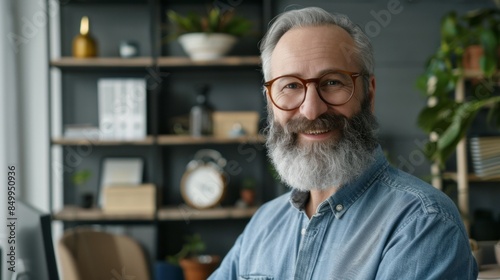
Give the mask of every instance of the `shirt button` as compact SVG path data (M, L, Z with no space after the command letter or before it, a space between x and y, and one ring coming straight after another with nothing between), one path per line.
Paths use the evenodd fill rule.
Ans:
M304 228L302 228L301 233L301 235L305 235L306 233L306 229Z
M342 204L338 204L335 206L335 210L338 212L342 211L344 208Z

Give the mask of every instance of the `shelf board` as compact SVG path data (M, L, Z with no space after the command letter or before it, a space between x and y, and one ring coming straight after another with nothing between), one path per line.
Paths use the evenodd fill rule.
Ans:
M57 59L51 60L50 65L55 67L64 68L82 67L85 68L105 68L109 67L118 68L148 67L152 66L153 61L151 57L122 58L120 57L106 57L84 58L62 57Z
M467 79L482 78L484 77L484 73L480 70L464 70L463 73L463 77Z
M245 136L234 138L225 138L209 136L198 137L194 137L186 135L159 135L158 138L158 145L183 145L206 144L220 144L243 143L264 143L265 139L263 135Z
M468 174L468 181L471 182L500 182L500 176L497 176L485 178L479 177L477 175L470 173L472 174ZM446 180L450 180L457 181L457 177L458 177L457 173L453 172L445 172L442 177Z
M53 138L51 143L58 145L74 146L83 145L109 146L135 145L151 145L155 142L153 136L148 136L144 139L130 140L110 140L88 139L80 139L58 138Z
M466 79L480 79L485 78L484 73L483 71L478 69L479 70L463 70L463 77ZM495 78L499 78L500 76L500 72L496 71L493 75Z
M63 68L142 68L154 66L152 57L138 57L132 58L110 57L80 58L68 57L63 57L51 60L50 65L54 67ZM223 57L219 59L207 61L194 61L186 57L178 56L176 57L159 57L157 63L159 67L198 67L221 66L260 66L260 56L233 56Z
M152 136L148 136L144 139L132 140L110 140L88 139L82 139L54 138L52 140L52 144L70 146L92 145L99 146L113 146L136 145L153 145L156 139L159 145L184 145L207 144L226 144L249 143L264 143L265 139L263 135L246 136L231 138L225 138L209 136L197 137L193 137L186 135L161 135L156 138Z
M97 208L85 209L79 207L73 206L66 206L61 210L52 215L53 220L66 221L127 221L154 221L154 213L146 214L147 213L127 214L104 213L102 209Z
M163 221L203 220L230 219L244 219L251 218L253 214L257 211L258 207L256 206L246 208L224 207L200 210L188 207L187 205L179 205L181 206L163 208L159 209L157 214L158 220ZM140 221L149 222L154 221L155 217L153 213L149 214L144 213L130 214L126 214L106 213L101 209L96 208L86 209L74 206L67 206L52 215L53 220L72 222L87 222L91 221L100 222L112 221L115 222Z
M246 208L228 207L224 207L208 209L195 209L183 204L177 207L162 208L158 210L158 220L163 221L178 221L201 220L229 219L242 219L251 218L258 208L255 206Z
M158 60L158 65L161 67L178 67L197 66L201 67L208 66L260 66L260 56L231 56L223 57L218 59L206 61L194 61L186 57L178 57L160 57Z

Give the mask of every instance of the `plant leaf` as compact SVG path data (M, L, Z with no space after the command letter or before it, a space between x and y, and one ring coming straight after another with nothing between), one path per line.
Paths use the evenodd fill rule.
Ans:
M460 104L456 110L450 125L440 136L437 143L437 153L434 158L443 165L445 162L454 151L456 146L466 133L480 109L486 105L495 102L500 102L500 96L490 98L472 101Z
M175 24L177 28L176 36L186 33L199 32L204 32L209 33L218 32L225 33L236 36L243 36L251 30L252 25L251 21L238 17L233 16L234 12L232 11L222 13L218 8L208 9L206 16L201 16L191 12L186 16L182 16L172 10L167 10L167 16L171 23Z
M487 118L487 122L491 124L495 127L499 126L500 122L500 115L498 112L499 108L499 104L494 104L488 111Z
M494 33L489 29L482 29L480 33L480 40L484 51L483 55L480 59L480 66L482 70L486 77L492 77L496 70L497 66L497 41Z
M453 116L455 109L457 105L454 101L443 99L437 103L435 107L427 107L422 110L419 115L417 121L418 126L427 133L436 132L440 133L446 129L450 125L451 121L451 117Z
M441 24L441 37L445 42L449 42L453 40L457 37L458 33L457 15L456 12L452 11L444 16L442 19Z
M71 178L73 184L78 185L83 185L86 181L90 179L91 175L91 171L87 169L83 169L85 170L78 171L73 174Z
M207 22L208 24L208 32L219 32L219 26L220 18L221 14L219 9L215 8L209 11Z

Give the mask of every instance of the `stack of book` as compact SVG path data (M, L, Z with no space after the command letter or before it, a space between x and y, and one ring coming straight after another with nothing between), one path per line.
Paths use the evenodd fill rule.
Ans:
M67 124L64 128L64 137L68 139L99 139L100 135L99 128L95 126L88 124Z
M98 80L98 103L99 121L100 139L115 139L120 140L141 139L146 136L146 83L145 79L128 78L104 78Z
M472 137L470 140L470 147L473 164L475 173L478 177L485 178L497 176L500 176L500 136L491 136L489 137Z

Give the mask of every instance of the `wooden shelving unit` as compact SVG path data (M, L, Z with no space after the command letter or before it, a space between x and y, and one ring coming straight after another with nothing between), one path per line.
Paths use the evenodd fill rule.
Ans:
M467 139L465 136L458 144L456 148L457 168L457 179L456 177L458 196L458 207L460 211L464 218L464 223L467 230L471 229L470 228L469 189L468 171L467 148ZM461 78L458 82L455 92L455 99L460 102L465 100L466 93L465 92L465 78Z
M168 9L204 10L206 6L203 1L109 0L76 0L58 4L58 20L49 19L47 30L53 38L47 42L50 53L48 63L50 76L48 80L50 123L49 132L51 174L51 206L54 220L65 222L70 227L82 224L148 224L147 229L156 236L153 241L158 248L153 258L162 259L171 248L161 245L164 234L172 226L185 231L194 230L210 238L215 229L206 226L204 220L249 219L258 207L244 208L227 207L235 204L239 198L237 191L229 192L223 203L224 207L200 210L192 209L185 205L177 187L188 164L198 150L213 149L219 151L224 157L240 164L241 172L232 175L229 188L238 189L243 178L254 177L258 184L264 186L271 181L267 173L263 135L253 135L230 138L208 136L195 138L188 135L175 135L171 125L172 120L188 114L196 101L200 85L209 85L211 89L209 102L215 111L255 111L265 115L264 102L261 93L260 59L256 45L273 15L272 10L273 4L268 0L243 2L237 5L241 15L256 23L254 32L234 47L232 51L235 55L208 61L194 61L187 57L176 42L163 40L171 35L171 31L164 28L168 23L164 13ZM144 79L146 83L146 136L142 139L103 139L86 137L74 138L63 137L67 126L83 124L99 127L99 79ZM144 214L111 214L97 208L85 209L78 207L88 192L96 198L102 183L102 159L111 157L131 157L143 159L144 168L141 180L155 185L160 203L154 213ZM78 34L80 18L87 15L91 20L90 34L97 40L98 57L80 59L72 56L72 39ZM119 48L123 41L133 41L137 43L140 57L126 58L119 57ZM71 179L74 173L87 169L92 175L82 186L78 186ZM260 186L256 191L258 200L264 202L274 197L274 191ZM251 144L259 147L251 154L241 152L241 144ZM183 228L176 221L197 220L188 228ZM229 228L243 228L244 221L226 223ZM181 236L173 236L181 242ZM225 249L218 249L222 255ZM59 172L59 167L63 167L63 172ZM235 235L234 230L227 235ZM125 104L112 104L117 107Z
M440 174L439 168L435 163L432 167L431 173L433 174L433 185L437 188L442 189L442 180L452 180L457 183L458 207L464 219L464 223L467 230L470 230L470 216L471 218L469 202L470 199L469 194L470 182L500 182L500 177L498 176L487 178L481 178L469 172L467 147L468 140L465 136L458 144L456 148L456 152L457 172L447 172ZM455 101L462 102L466 100L466 95L465 82L468 80L480 79L484 77L483 73L479 70L467 70L462 73L461 78L457 81L457 86L455 90ZM495 76L499 76L499 73Z

